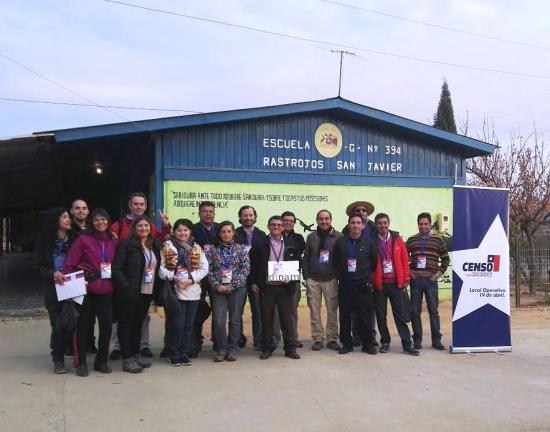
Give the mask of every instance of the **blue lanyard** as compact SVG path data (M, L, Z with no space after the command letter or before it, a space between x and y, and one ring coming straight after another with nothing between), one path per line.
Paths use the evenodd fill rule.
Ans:
M281 255L283 250L284 242L282 239L281 244L281 245L279 249L279 253L276 252L273 246L273 243L271 238L270 236L269 241L271 249L272 250L276 260L278 262L280 261Z
M230 268L231 260L233 253L235 249L235 244L233 243L228 253L224 252L225 247L221 246L218 249L218 255L222 264L223 268L227 268L226 269Z
M428 238L423 236L420 236L420 247L421 251L420 254L424 256L425 250L426 243Z
M383 243L381 247L379 247L379 249L381 252L385 261L388 260L388 256L386 248L387 248L387 243L391 241L391 237L389 234L387 240L383 239L380 237L379 237L382 241ZM391 242L390 245L391 247Z
M100 254L101 258L101 262L108 262L107 259L108 258L107 255L105 244L105 242L100 242L99 239L96 238L96 240Z
M351 258L356 258L357 246L357 240L353 240L350 238L349 237L348 247L348 251Z
M243 227L243 229L246 239L246 243L249 247L250 246L252 245L253 233L249 235Z
M146 268L151 268L152 260L152 250L148 249L149 250L144 249L144 254L146 261ZM148 250L148 255L147 253Z

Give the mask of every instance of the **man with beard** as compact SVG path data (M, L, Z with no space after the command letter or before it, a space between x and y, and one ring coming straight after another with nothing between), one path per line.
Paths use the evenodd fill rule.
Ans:
M303 263L303 276L306 280L307 298L310 311L311 333L313 341L312 350L320 351L326 338L327 348L338 351L341 347L338 343L338 293L337 272L334 262L334 248L336 241L343 235L332 227L332 214L327 210L322 210L317 213L316 219L317 223L317 230L309 234L306 241ZM323 296L327 311L327 319L326 334L321 317L321 306Z
M255 242L266 237L266 233L255 226L257 218L257 213L253 206L245 205L239 209L238 213L239 223L242 225L235 230L235 243L247 245L249 251ZM259 294L252 292L251 289L250 274L247 281L248 297L252 318L252 325L253 345L256 350L261 349L262 343L262 324L260 298ZM246 346L247 339L244 333L243 321L241 316L241 328L243 332L239 346L242 347ZM274 333L279 335L278 323L277 319L277 328Z

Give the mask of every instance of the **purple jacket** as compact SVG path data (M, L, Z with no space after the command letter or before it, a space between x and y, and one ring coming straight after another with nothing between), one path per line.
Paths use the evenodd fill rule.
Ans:
M88 282L87 289L88 293L100 295L111 295L113 291L112 279L100 279L101 272L100 263L103 261L110 263L113 261L118 240L110 239L104 234L91 233L80 235L69 250L66 260L64 269L64 273L68 273L80 270L84 270L93 274L92 280Z

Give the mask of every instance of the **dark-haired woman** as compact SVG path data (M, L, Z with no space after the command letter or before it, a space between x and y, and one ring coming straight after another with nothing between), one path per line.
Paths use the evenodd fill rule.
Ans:
M73 333L64 326L60 325L62 307L66 303L70 304L73 300L58 301L54 283L63 283L63 270L68 250L76 239L77 235L71 228L71 220L68 212L63 208L52 208L46 214L43 227L38 237L33 259L35 265L39 270L42 276L45 306L48 311L51 327L50 347L52 359L54 363L54 373L59 374L67 373L64 361L66 346L72 343Z
M150 367L151 363L143 358L139 353L142 323L149 309L154 291L158 290L158 271L160 263L160 251L161 243L152 236L152 223L144 214L135 218L130 227L130 235L119 244L113 264L113 277L115 284L115 304L118 320L118 336L123 358L123 370L130 373L139 373L145 368Z
M167 327L167 353L170 365L174 366L187 365L191 364L188 353L189 343L201 295L200 281L207 275L209 268L208 261L200 246L193 241L192 237L193 223L187 219L180 219L175 222L171 238L165 242L161 259L160 274L161 279L171 281L175 289L179 304L179 310L175 312L166 311Z
M87 341L89 340L90 323L96 316L99 327L98 350L94 363L94 370L104 373L112 372L107 363L113 311L112 302L113 287L111 277L111 264L113 260L117 243L112 234L110 217L105 209L96 209L92 212L90 230L86 233L79 236L69 251L64 268L65 274L83 269L87 283L87 293L82 304L81 313L78 321L77 338L77 350L75 354L76 371L78 376L84 377L88 375L86 360Z
M234 243L235 228L232 222L225 221L219 224L218 234L220 241L219 246L209 251L207 257L210 264L209 282L212 288L210 294L213 312L214 339L217 346L217 353L214 359L215 362L230 361L235 361L242 329L242 316L246 293L246 280L250 270L250 263L248 249L245 245ZM229 317L229 332L226 324Z

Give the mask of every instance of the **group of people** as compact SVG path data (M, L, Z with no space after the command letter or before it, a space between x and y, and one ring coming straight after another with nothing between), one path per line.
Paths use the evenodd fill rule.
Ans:
M47 213L35 252L35 265L40 269L44 283L44 297L52 328L50 344L55 373L66 373L65 355L74 355L77 376L88 376L86 353L95 354L94 370L104 373L112 372L107 361L122 358L123 371L137 373L150 366L153 354L149 346L149 310L152 303L164 306L166 316L164 346L160 354L173 366L189 365L202 349L204 323L212 313L212 337L215 362L235 361L239 350L249 342L243 331L243 309L248 298L252 317L252 344L263 360L269 359L282 340L285 356L299 360L298 309L301 294L300 277L304 278L311 323L312 350L319 352L324 346L345 355L359 345L367 354L388 353L391 340L386 318L388 298L404 352L416 356L422 347L421 301L425 295L430 319L432 348L442 350L438 308L438 279L447 269L449 258L443 239L431 233L431 215L420 213L417 219L419 232L404 242L397 232L390 230L390 217L379 212L372 221L375 206L365 201L357 201L347 206L348 223L340 233L332 225L332 213L321 209L316 216L317 228L305 238L293 230L297 218L290 210L269 218L266 232L256 227L257 213L253 206L245 205L238 211L239 227L229 221L215 222L215 204L206 200L199 205L199 221L194 224L189 219L179 219L171 225L167 215L160 212L162 226L158 229L146 215L147 199L143 193L133 193L128 200L129 213L114 223L104 209L89 210L84 200L74 200L70 209L54 208ZM62 290L66 273L84 271L87 292L81 305L72 300L58 301L55 286ZM327 312L326 329L322 323L321 308L323 297ZM99 329L96 349L94 334L96 319ZM381 335L378 345L376 327ZM410 283L410 300L406 289ZM412 323L412 337L408 324Z

